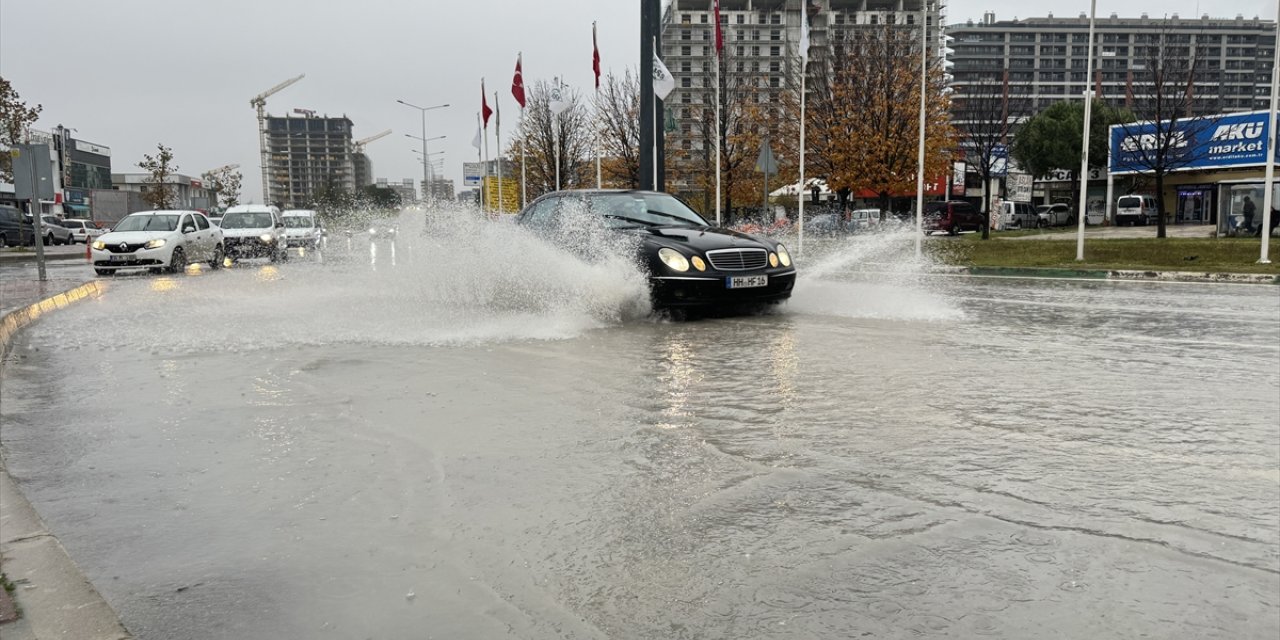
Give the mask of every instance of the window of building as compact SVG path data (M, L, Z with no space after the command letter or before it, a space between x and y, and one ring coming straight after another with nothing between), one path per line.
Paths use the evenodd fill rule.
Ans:
M680 30L680 39L686 41L691 39L691 31L687 29Z
M780 20L781 16L776 13L770 15L770 23L775 25L780 24Z
M752 46L751 49L751 56L755 57L759 57L760 55L760 47L758 46Z
M700 15L700 23L703 24L707 24L708 22L708 14L704 13Z
M691 21L691 14L681 14L680 18L681 24L689 24Z
M769 86L773 88L780 88L780 77L774 76L769 79Z
M741 14L737 15L737 24L741 25L746 23L745 22L745 15Z
M777 41L781 39L781 34L780 30L770 30L770 41Z
M772 73L776 73L780 72L780 62L776 61L769 62L769 71Z
M780 46L771 46L769 56L776 57L780 55Z
M681 87L686 88L692 88L692 79L686 76L681 78Z
M685 56L691 56L691 46L685 45L680 47L680 55Z
M915 13L909 13L906 17L906 24L911 25L915 24Z

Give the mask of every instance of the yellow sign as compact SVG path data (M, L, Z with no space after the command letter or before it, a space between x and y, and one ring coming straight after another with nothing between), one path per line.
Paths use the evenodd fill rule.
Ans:
M483 185L484 201L488 210L510 214L519 213L519 178L504 177L501 182L501 207L499 207L499 197L498 178L494 176L485 176Z
M16 158L20 157L21 153L19 149L17 148L12 148L9 152L12 158L16 159Z

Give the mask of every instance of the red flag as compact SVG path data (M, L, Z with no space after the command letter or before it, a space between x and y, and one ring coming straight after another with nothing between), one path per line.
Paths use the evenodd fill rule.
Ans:
M714 0L715 48L717 55L720 55L723 48L723 37L721 28L719 0Z
M484 81L482 78L482 119L484 128L487 129L488 122L493 112L491 108L488 106L484 87Z
M596 34L596 23L593 21L593 68L595 76L595 88L599 90L601 73L600 66L600 57Z
M526 107L526 101L523 82L522 69L522 56L518 54L517 62L511 88L511 92L515 99L522 109Z

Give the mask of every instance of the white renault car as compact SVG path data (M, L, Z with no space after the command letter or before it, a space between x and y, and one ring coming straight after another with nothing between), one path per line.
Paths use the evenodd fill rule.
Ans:
M323 234L323 228L315 211L311 210L285 210L282 215L285 225L285 235L290 247L303 247L311 249L317 249L321 246Z
M225 238L226 255L233 260L256 258L267 258L274 262L288 259L289 242L285 232L285 224L277 207L257 204L231 206L224 214L220 226Z
M224 252L222 231L198 211L145 211L131 214L118 222L111 231L100 236L90 244L91 260L97 275L109 275L120 269L139 268L180 272L190 263L207 262L215 269L222 265Z

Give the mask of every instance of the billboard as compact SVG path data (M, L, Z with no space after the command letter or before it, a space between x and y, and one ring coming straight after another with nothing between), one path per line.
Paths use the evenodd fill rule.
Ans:
M1251 112L1175 120L1171 129L1166 123L1164 132L1158 132L1155 123L1139 123L1127 125L1113 125L1110 130L1110 173L1118 175L1140 173L1150 170L1150 161L1143 161L1143 156L1162 146L1162 140L1157 139L1161 133L1172 138L1173 171L1180 171L1260 166L1265 163L1270 127L1270 113L1266 111Z
M463 162L463 171L464 177L463 182L464 186L480 186L482 177L484 173L484 163L478 162L473 163L469 162Z
M499 201L499 179L494 176L486 176L484 180L483 188L485 195L485 204L487 209L491 211L512 214L520 212L519 199L519 180L508 178L501 181L501 196Z

